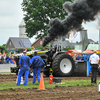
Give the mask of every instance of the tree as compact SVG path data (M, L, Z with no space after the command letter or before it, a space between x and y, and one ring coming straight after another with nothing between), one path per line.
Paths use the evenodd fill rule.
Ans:
M74 1L72 0L23 0L22 4L22 8L23 12L25 12L24 16L24 20L26 25L25 24L27 36L30 38L34 36L34 35L38 36L35 38L39 39L37 38L42 38L48 34L48 31L47 31L49 27L48 25L51 18L55 18L57 17L62 20L65 19L65 18L67 15L66 11L63 9L63 5L65 1Z
M4 43L1 47L0 45L0 51L2 54L4 50L6 54L7 52L8 54L8 51L6 47L5 48L5 44Z

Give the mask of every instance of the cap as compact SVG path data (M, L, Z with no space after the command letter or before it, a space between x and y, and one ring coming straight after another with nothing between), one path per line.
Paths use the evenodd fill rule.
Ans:
M37 55L37 52L35 50L34 55Z

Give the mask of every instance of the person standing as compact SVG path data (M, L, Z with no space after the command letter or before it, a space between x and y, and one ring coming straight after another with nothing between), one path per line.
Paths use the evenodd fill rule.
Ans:
M10 58L10 54L9 56L6 61L7 61L8 64L10 64L11 56Z
M20 57L19 62L20 70L18 74L17 86L18 85L20 85L21 81L21 77L24 73L25 75L24 86L26 86L28 82L29 68L30 64L31 66L30 57L26 55L26 51L23 51L23 56Z
M9 55L7 53L6 56L6 61L8 65L9 61L8 58L9 60Z
M4 54L0 53L0 64L3 64L3 59L4 61L3 55Z
M32 63L31 70L33 69L33 75L34 73L33 78L32 84L33 82L33 85L36 81L36 76L37 74L38 82L40 82L40 76L41 70L44 66L44 64L45 64L43 60L39 55L38 57L37 52L34 52L34 57L32 57L31 62Z
M91 79L91 83L95 83L96 85L97 75L97 70L99 66L99 57L96 53L96 51L94 51L94 53L90 56L89 61L91 64L91 74L92 72Z
M11 56L10 61L11 64L15 64L15 61L13 56Z

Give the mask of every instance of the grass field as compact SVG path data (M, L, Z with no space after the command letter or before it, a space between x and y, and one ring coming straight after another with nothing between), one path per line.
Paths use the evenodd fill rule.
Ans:
M56 86L62 86L68 87L72 86L70 87L74 86L72 87L78 86L87 85L91 85L91 80L69 80L71 81L66 80L62 80L62 82L58 84L54 84L53 82L53 84L49 84L49 81L44 81L44 84L45 88L54 88ZM27 86L23 86L23 84L22 84L19 86L16 85L16 82L13 82L9 83L0 83L0 90L13 88L13 89L17 88L26 89L31 88L29 89L33 88L37 88L38 90L39 86L39 83L37 82L34 84L31 83L33 82L28 82ZM8 72L9 73L4 72L6 73L0 73L1 74L14 74L16 73L12 73ZM97 83L100 81L100 80L97 80ZM93 85L97 85L98 84L93 84Z
M74 81L76 80L72 80L70 81L62 81L61 83L57 84L49 84L48 80L47 82L46 80L44 83L45 88L54 88L56 86L63 86L67 87L74 86L72 87L78 86L87 85L91 85L90 82L91 84L90 80L78 80ZM37 82L34 84L31 83L33 82L28 82L27 86L23 86L23 84L22 84L19 86L17 86L15 82L11 83L0 83L0 90L13 88L13 89L17 88L26 89L31 88L29 89L33 88L37 88L38 90L39 86L39 83ZM96 85L98 84L94 84L92 85ZM99 81L99 80L98 79L98 81Z

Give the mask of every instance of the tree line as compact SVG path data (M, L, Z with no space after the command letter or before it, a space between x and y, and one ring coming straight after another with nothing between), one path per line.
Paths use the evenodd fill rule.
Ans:
M9 53L9 52L5 46L5 44L4 44L0 46L0 51L3 55L4 50L6 54Z
M23 0L22 4L20 5L22 5L22 9L24 13L24 17L26 32L28 37L30 38L34 36L36 36L36 39L42 38L46 36L48 33L49 25L49 21L53 18L59 18L60 20L64 20L68 14L63 7L63 4L67 1L73 2L75 0Z

